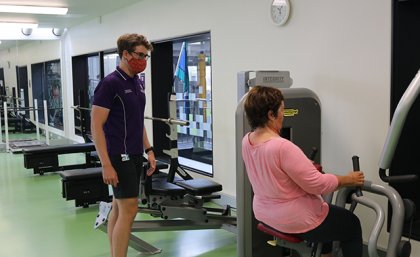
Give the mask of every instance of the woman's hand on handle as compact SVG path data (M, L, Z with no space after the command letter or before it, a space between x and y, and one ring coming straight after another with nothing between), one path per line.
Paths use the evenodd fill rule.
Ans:
M348 174L351 180L352 186L363 186L364 182L364 173L361 171L350 171Z
M364 177L364 173L361 171L351 171L345 176L341 176L337 175L338 181L338 187L361 186L363 186L365 180Z

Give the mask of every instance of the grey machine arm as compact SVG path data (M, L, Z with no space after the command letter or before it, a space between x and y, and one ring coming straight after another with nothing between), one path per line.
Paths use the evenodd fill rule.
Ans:
M404 93L399 102L395 110L387 136L381 155L379 163L379 173L382 180L386 182L397 182L417 180L417 176L415 175L387 176L385 171L389 168L402 130L407 116L411 107L417 98L420 91L420 69Z
M362 188L365 191L385 196L388 199L393 211L392 224L391 222L390 235L388 241L387 251L386 257L394 257L399 256L398 254L401 243L402 231L405 214L403 200L396 190L390 186L375 184L370 181L365 181L365 182ZM376 220L370 234L368 245L369 257L378 257L377 248L377 241L384 222L384 212L381 206L380 206L374 201L364 196L357 196L355 193L351 195L352 200L365 206L375 211L377 216ZM338 193L336 200L335 205L345 207L347 196L352 193L353 188L342 188ZM405 241L404 243L409 243Z

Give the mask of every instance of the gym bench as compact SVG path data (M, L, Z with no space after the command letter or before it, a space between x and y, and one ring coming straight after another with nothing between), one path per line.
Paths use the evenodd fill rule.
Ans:
M188 230L217 229L224 229L232 232L236 232L236 217L231 215L231 210L230 206L223 208L211 208L203 206L205 202L221 197L216 193L222 190L222 185L207 179L192 179L184 180L178 177L173 177L169 174L158 171L150 177L144 175L141 180L142 185L141 200L142 205L139 206L139 213L149 214L154 217L161 217L157 220L134 220L132 227L131 232L173 231ZM159 253L163 250L157 248L141 239L136 235L132 233L130 236L130 241L129 245L143 254L154 254ZM102 225L100 229L106 232L106 226Z
M148 208L140 208L140 212L148 212L147 209L156 210L160 218L167 219L181 218L201 222L209 222L208 212L227 213L226 209L207 208L203 207L204 202L214 199L220 198L220 195L214 194L222 190L222 185L210 180L198 178L197 179L183 180L179 178L175 178L173 182L168 182L166 178L167 174L161 172L151 177L146 176L144 185L145 191L145 197L142 196L142 204L148 204Z
M112 201L112 196L109 195L109 187L103 181L102 171L102 167L92 167L90 168L74 169L70 170L60 171L59 174L61 176L62 186L62 197L66 199L67 201L71 200L75 200L75 206L77 207L81 206L85 208L89 207L89 204L93 204L97 203L101 201L110 202ZM166 168L168 165L159 163L156 165L159 167Z
M109 191L108 186L103 182L102 173L102 167L95 167L91 168L81 169L68 170L59 172L62 179L62 195L67 201L71 200L75 200L75 207L83 206L85 208L89 207L89 204L94 204L100 201L110 202L111 198L109 195Z
M22 149L23 154L24 158L24 167L28 169L34 169L34 174L38 174L42 175L46 172L51 172L67 170L74 169L81 169L100 166L97 156L93 156L92 152L96 151L93 141L86 143L65 145L34 147L26 149ZM60 166L59 163L58 155L65 154L71 154L73 153L85 153L85 163L81 164L69 165Z

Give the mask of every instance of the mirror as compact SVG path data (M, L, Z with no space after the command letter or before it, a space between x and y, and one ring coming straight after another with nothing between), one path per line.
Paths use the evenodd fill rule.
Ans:
M61 84L61 61L60 40L2 40L0 47L0 93L2 102L7 100L9 107L17 110L13 115L21 115L26 119L34 121L35 117L34 106L34 99L37 99L39 109L43 109L43 100L47 101L48 126L63 131L63 96ZM44 123L45 119L44 111L38 110L39 123ZM33 109L28 111L28 107ZM3 110L3 102L1 107Z

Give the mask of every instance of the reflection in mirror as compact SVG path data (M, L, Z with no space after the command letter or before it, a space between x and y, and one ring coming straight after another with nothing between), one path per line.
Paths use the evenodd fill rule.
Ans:
M99 82L101 78L100 73L100 60L99 55L94 55L96 56L92 56L88 57L88 82L89 80L88 87L88 95L89 99L88 106L90 109L92 106L94 91Z
M50 61L45 63L45 83L43 83L43 87L46 92L44 97L47 101L48 111L48 124L53 127L63 130L63 113L62 104L63 100L62 96L61 75L60 60L56 60L54 61Z
M2 40L0 47L0 80L2 85L0 89L0 94L6 96L10 99L9 104L15 108L27 108L23 111L16 112L29 122L34 123L35 115L34 109L28 110L28 108L34 107L34 99L37 100L39 109L43 109L43 101L47 100L48 116L49 120L48 125L63 131L63 111L62 107L63 99L61 77L60 46L60 41L56 40ZM38 110L39 123L43 123L45 119L43 110Z
M73 105L82 107L88 109L83 109L83 111L75 110L75 114L74 123L76 128L75 130L75 134L84 138L90 134L90 114L89 110L92 106L94 91L102 78L115 70L115 68L119 65L120 59L115 49L107 51L91 53L72 57L73 81Z
M119 66L120 60L120 58L118 54L116 53L107 53L109 54L104 54L104 77L105 77L116 69L117 66Z
M43 90L43 77L45 67L44 63L36 63L38 64L33 64L31 65L32 81L32 99L34 100L36 99L37 104L36 108L42 108L43 104L43 99L45 99L45 93ZM38 118L39 122L43 123L45 122L44 117L44 112L38 112ZM35 107L35 102L33 106Z

